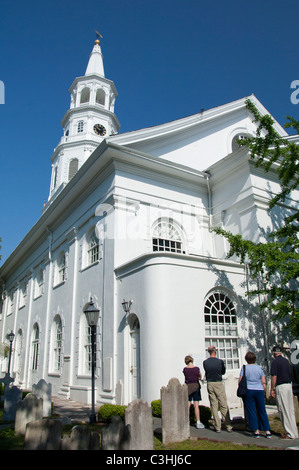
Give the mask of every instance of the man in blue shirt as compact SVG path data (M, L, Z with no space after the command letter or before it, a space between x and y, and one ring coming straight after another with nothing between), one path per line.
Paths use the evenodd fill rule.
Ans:
M280 438L287 439L294 439L298 438L298 432L295 415L293 398L291 368L289 361L282 356L282 349L278 346L274 346L272 350L274 360L271 365L271 396L276 399L278 409L281 421L286 432L287 433Z

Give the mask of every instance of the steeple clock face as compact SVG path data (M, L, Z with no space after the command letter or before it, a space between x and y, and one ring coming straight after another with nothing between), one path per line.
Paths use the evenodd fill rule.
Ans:
M94 132L98 135L104 136L106 134L106 130L104 126L100 124L95 124L93 128Z

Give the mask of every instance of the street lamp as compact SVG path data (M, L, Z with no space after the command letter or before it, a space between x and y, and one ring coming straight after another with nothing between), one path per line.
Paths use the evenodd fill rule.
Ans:
M8 370L7 374L10 375L11 356L12 354L12 343L14 339L15 336L12 330L8 335L9 342L10 342L9 359L8 366Z
M91 351L92 381L92 409L90 417L90 424L96 423L95 402L95 372L96 354L95 347L96 329L100 311L95 307L91 297L90 302L86 305L84 309L84 313L86 316L87 322L91 330Z
M124 298L122 304L123 309L126 314L130 313L131 308L133 301L134 300L126 301Z

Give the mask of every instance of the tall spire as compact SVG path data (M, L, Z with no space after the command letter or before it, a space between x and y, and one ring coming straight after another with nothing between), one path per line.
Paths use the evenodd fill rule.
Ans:
M96 74L105 77L104 70L102 51L101 50L99 37L103 38L102 37L102 36L97 30L96 32L97 38L94 44L93 50L92 50L87 67L85 74L85 76L90 75Z

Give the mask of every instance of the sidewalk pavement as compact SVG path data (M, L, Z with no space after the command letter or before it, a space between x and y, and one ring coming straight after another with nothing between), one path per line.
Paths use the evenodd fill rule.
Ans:
M215 442L228 442L243 445L248 445L252 444L256 446L272 449L278 449L282 450L286 449L299 450L299 439L289 440L283 440L276 434L272 434L272 438L268 439L262 435L259 439L253 437L250 431L246 431L239 429L238 422L245 416L242 408L230 409L230 415L235 429L229 433L224 429L218 434L212 428L198 429L194 426L190 426L190 435L191 439L208 440ZM91 406L54 396L52 398L54 408L53 412L61 416L66 416L74 420L84 422L89 422L89 417L91 410ZM156 433L162 433L162 426L160 418L153 418L153 428ZM278 413L276 406L266 406L268 414ZM96 413L97 411L99 407L96 407Z

